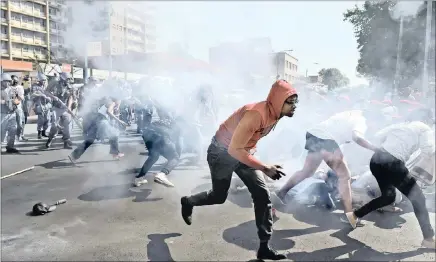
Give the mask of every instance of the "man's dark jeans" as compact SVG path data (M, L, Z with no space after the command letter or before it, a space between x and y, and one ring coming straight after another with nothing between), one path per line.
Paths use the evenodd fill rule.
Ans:
M270 197L270 193L268 189L262 172L249 167L230 156L226 147L213 138L211 143L207 151L207 159L211 173L212 181L212 189L208 191L204 192L188 197L188 202L194 206L202 206L207 205L222 204L226 201L230 185L233 172L237 174L247 187L251 194L254 204L256 224L258 231L258 236L261 242L267 242L271 238L273 221L272 216L272 206Z

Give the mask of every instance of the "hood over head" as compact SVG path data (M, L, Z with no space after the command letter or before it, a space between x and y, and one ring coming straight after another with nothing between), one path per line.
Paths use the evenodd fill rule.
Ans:
M277 80L272 86L266 101L267 101L267 105L269 109L270 113L275 119L279 119L283 105L286 99L293 95L297 95L297 93L296 89L291 86L287 81L283 80Z

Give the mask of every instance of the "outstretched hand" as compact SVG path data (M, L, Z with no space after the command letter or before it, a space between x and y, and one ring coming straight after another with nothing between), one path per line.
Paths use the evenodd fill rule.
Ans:
M286 174L281 170L283 169L282 166L278 165L269 165L271 166L266 166L262 171L269 177L274 180L278 180L284 176L286 176Z

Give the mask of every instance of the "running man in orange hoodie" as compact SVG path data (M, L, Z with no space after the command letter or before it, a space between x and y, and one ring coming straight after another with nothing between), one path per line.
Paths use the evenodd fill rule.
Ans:
M212 141L207 151L207 159L211 173L212 181L212 189L192 196L181 198L182 216L185 222L190 225L192 221L193 206L199 206L219 204L223 204L226 200L233 172L239 176L251 193L255 209L255 216L260 245L257 255L258 259L280 260L287 257L279 254L268 245L272 232L272 207L269 190L266 185L264 174L277 181L284 175L279 165L268 165L261 162L253 156L257 142L271 131L283 116L292 117L295 111L298 98L296 90L287 82L283 80L278 80L273 85L266 101L244 105L235 112L221 124Z

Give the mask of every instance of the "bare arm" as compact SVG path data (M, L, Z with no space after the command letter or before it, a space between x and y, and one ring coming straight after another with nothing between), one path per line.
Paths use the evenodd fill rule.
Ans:
M249 111L248 110L240 121L234 132L228 149L228 153L233 157L243 163L250 167L260 170L264 170L266 166L247 151L246 146L249 141L255 132L260 128L261 124L261 115L257 112Z
M376 151L377 149L377 147L375 146L370 142L366 139L364 137L361 133L357 131L353 131L352 136L353 141L357 143L360 146L372 151Z

